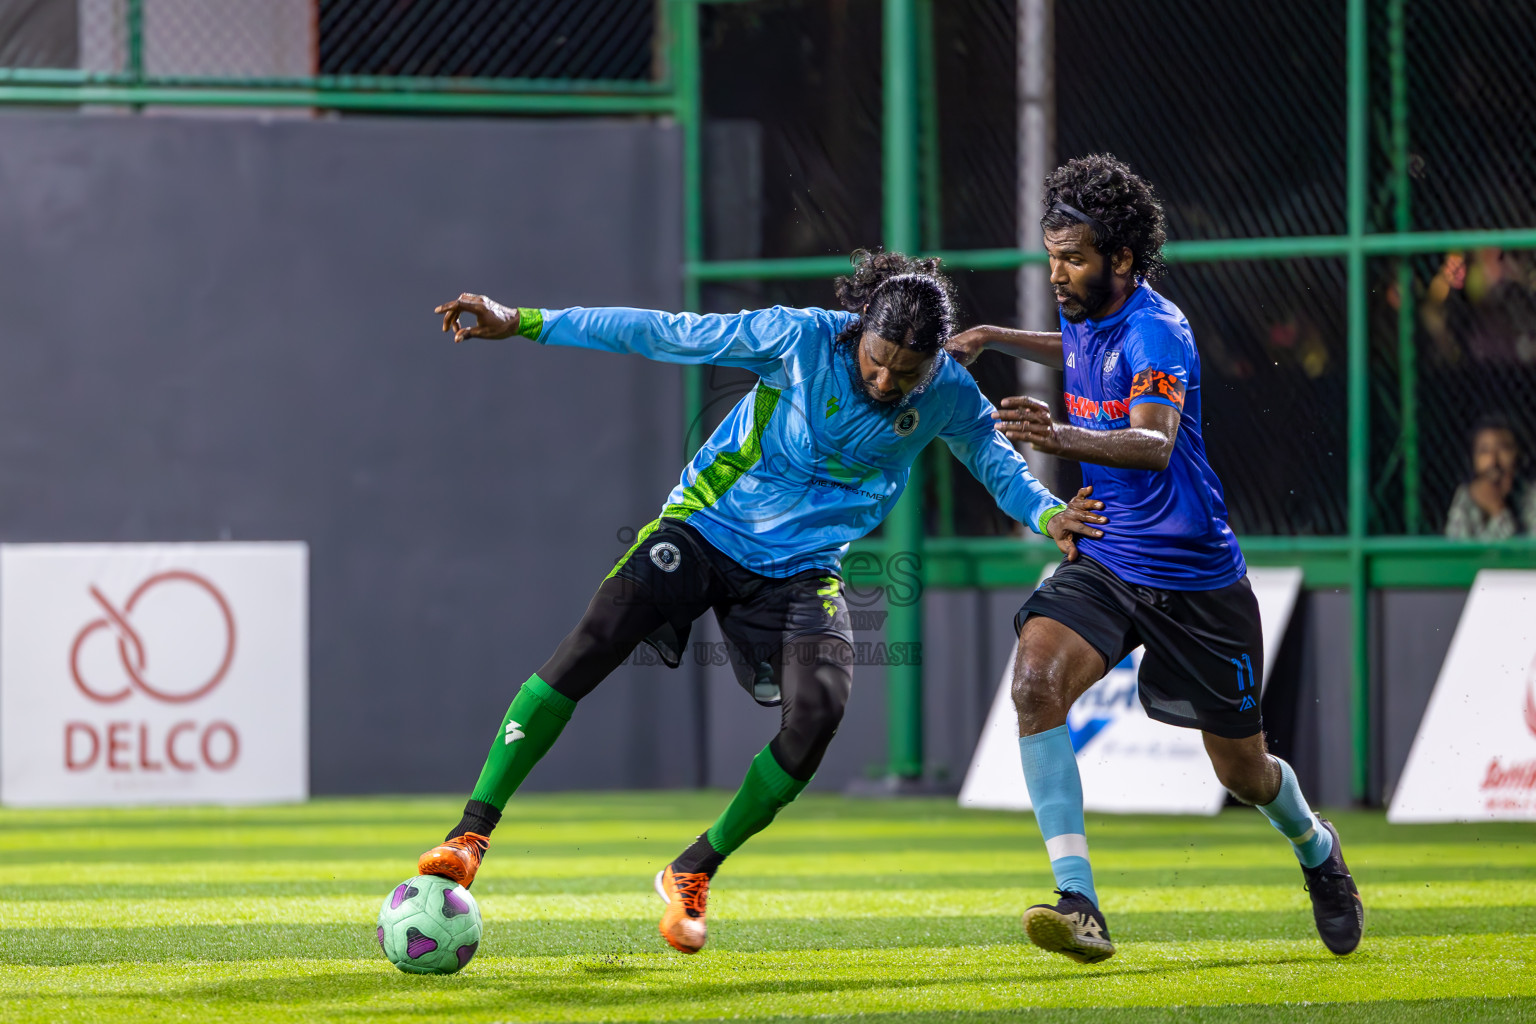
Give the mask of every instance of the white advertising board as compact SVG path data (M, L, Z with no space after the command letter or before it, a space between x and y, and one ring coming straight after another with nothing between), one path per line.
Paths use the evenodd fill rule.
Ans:
M304 800L308 793L307 547L302 543L0 545L0 802L17 806L191 803L233 803Z
M1086 810L1120 813L1217 814L1225 800L1225 792L1211 769L1199 731L1171 726L1148 718L1137 695L1136 675L1143 651L1139 647L1090 689L1072 706L1067 725L1078 760ZM1010 693L1013 666L1011 654L959 796L961 805L982 808L1028 810L1031 806L1020 763L1016 717ZM1302 577L1300 568L1250 569L1249 578L1259 604L1265 642L1260 687L1267 682L1299 593Z
M1477 575L1388 810L1388 821L1401 823L1488 820L1536 820L1536 571L1483 570Z

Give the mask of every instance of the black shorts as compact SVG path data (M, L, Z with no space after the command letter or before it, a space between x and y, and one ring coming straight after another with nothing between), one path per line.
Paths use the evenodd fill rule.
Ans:
M611 573L633 582L664 615L668 623L644 639L669 666L677 667L685 653L693 621L712 607L726 642L726 656L740 684L761 705L772 707L782 702L778 675L787 644L809 636L829 636L847 642L847 652L832 652L835 657L851 656L853 636L840 576L825 570L809 570L784 579L754 573L712 546L696 529L679 520L660 519L642 529L635 544ZM806 656L825 656L826 652L801 652Z
M1205 591L1163 590L1127 583L1095 560L1082 556L1075 562L1063 562L1023 605L1014 620L1017 632L1033 614L1052 619L1074 630L1103 656L1107 668L1112 668L1138 646L1146 645L1139 673L1139 696L1149 718L1238 740L1262 731L1258 678L1263 665L1263 639L1258 604L1246 576L1225 588Z

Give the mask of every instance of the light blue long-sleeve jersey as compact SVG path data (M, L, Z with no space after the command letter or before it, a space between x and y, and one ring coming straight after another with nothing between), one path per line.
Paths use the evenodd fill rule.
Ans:
M759 574L783 578L811 569L837 571L850 542L871 532L894 507L909 478L912 464L932 438L940 437L1012 517L1043 533L1045 515L1062 503L1030 475L1023 459L996 430L991 407L966 369L944 353L926 385L899 405L880 408L856 391L855 354L834 339L855 317L845 312L780 307L731 315L673 314L631 308L524 309L520 333L543 344L636 354L663 362L748 368L760 378L692 459L660 515L687 521L720 551Z

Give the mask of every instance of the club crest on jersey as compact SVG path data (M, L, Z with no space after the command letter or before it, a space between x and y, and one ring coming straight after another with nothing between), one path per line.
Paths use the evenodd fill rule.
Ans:
M913 408L905 411L896 419L893 426L896 433L903 437L911 435L917 428L920 418L918 410Z
M1102 369L1102 375L1106 378L1111 376L1117 364L1119 355L1119 350L1112 350L1105 356Z
M681 562L680 552L676 545L669 542L658 542L649 549L649 559L662 571L670 573L677 570Z

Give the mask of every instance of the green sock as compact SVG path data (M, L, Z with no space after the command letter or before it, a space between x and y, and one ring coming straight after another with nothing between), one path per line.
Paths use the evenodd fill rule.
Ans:
M488 754L471 799L488 803L501 811L535 765L550 749L570 718L577 703L554 690L535 674L522 686L512 702Z
M766 746L753 760L742 785L728 806L705 834L711 847L722 856L731 854L749 838L769 825L779 811L793 801L809 782L796 779L786 773Z

